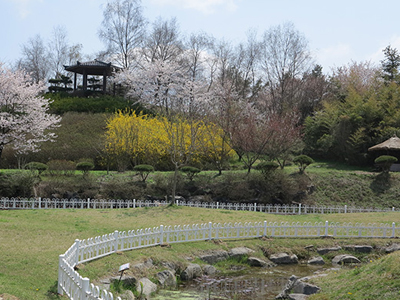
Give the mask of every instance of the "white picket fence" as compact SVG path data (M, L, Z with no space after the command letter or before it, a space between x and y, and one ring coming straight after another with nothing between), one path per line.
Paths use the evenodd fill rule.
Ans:
M119 251L125 251L164 244L198 241L203 241L215 239L246 239L263 237L303 238L331 236L341 238L394 238L400 236L400 227L396 227L396 223L388 224L371 224L331 223L327 221L323 223L281 223L264 221L253 223L210 223L187 225L164 226L126 231L120 231L84 240L77 240L64 254L59 256L58 289L59 294L66 294L70 299L77 300L84 299L113 300L114 296L109 292L91 284L89 278L83 278L73 269L76 265L106 256Z
M140 200L90 199L61 199L55 198L51 199L47 198L3 198L0 198L0 209L91 209L116 209L129 208L152 207L168 205L170 202L162 201ZM371 208L340 206L311 206L299 204L297 205L276 205L253 203L234 203L177 201L177 205L182 206L215 209L254 211L275 214L320 214L343 213L383 212L394 211L400 211L394 207L388 208Z

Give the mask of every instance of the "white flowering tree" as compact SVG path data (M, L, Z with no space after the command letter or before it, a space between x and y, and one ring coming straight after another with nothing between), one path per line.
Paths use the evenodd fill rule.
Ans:
M21 70L13 71L7 68L0 62L0 159L3 150L6 145L11 145L18 155L19 154L38 151L40 143L54 139L56 136L50 130L58 126L61 118L57 116L48 113L48 109L49 101L40 95L46 87L43 83L34 83L29 74Z
M189 162L197 146L196 141L199 123L198 118L203 112L204 103L207 96L206 88L206 84L200 80L193 80L180 64L172 61L168 62L157 60L152 62L144 62L142 70L127 70L118 75L117 80L121 83L128 85L129 94L138 98L142 104L158 112L164 124L164 128L168 136L168 145L170 157L175 169L172 191L172 199L175 199L176 182L179 169Z

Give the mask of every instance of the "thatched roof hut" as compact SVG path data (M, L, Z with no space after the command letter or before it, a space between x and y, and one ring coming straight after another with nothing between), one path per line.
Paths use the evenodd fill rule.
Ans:
M381 143L376 145L369 148L368 151L400 151L400 138L399 138L396 136L395 136Z
M381 143L376 145L369 148L368 151L373 152L374 152L376 157L380 156L381 155L390 155L396 157L400 163L400 139L396 136L395 136ZM398 163L397 163L392 165L390 171L395 171L400 172L400 164Z

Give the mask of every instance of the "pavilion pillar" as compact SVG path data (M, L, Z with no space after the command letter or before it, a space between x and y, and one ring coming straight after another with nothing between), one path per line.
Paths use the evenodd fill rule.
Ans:
M85 70L83 70L83 90L86 91L87 91L87 71Z
M107 77L107 72L105 69L103 72L103 92L105 95L106 91Z
M77 74L78 73L74 72L74 91L76 91L77 87Z

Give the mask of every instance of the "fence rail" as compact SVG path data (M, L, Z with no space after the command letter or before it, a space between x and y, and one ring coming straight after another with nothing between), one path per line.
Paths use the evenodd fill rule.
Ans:
M216 239L244 239L264 237L303 238L330 236L344 238L394 238L400 236L400 229L394 222L390 224L366 224L358 223L354 225L350 223L337 223L321 222L312 224L308 222L304 223L272 222L265 222L227 223L208 223L188 225L162 226L126 231L119 231L83 240L77 240L64 254L59 256L58 289L59 294L65 294L71 299L77 300L82 299L114 300L114 296L109 292L91 284L89 278L83 278L73 269L77 264L86 262L106 256L119 251L124 251L160 245L164 243L175 243L201 241Z
M34 198L3 198L0 198L0 209L113 209L132 208L149 207L164 206L169 204L169 202L163 201L140 200L102 199L82 199ZM205 208L212 209L239 210L261 212L272 214L283 214L287 215L300 214L320 214L343 213L387 212L390 211L400 211L394 207L390 208L370 208L345 206L310 206L301 204L295 205L276 205L253 203L231 203L188 201L176 201L177 205L181 206Z

